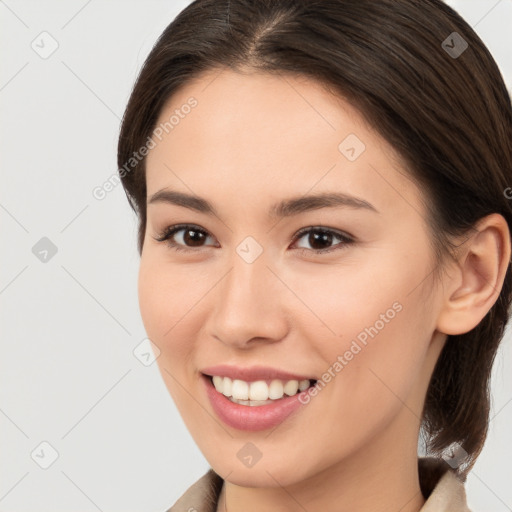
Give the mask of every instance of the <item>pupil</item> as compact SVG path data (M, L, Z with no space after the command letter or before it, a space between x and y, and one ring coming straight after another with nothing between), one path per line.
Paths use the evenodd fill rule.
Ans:
M202 241L203 233L193 230L188 230L185 232L184 239L185 243L188 245L196 246L200 246ZM196 236L190 235L194 233L196 234ZM188 243L191 242L190 244Z
M323 249L324 248L328 248L332 242L332 234L323 232L322 233L318 232L311 232L308 241L313 248ZM325 244L324 246L319 247L315 247L315 243L318 243L318 241Z

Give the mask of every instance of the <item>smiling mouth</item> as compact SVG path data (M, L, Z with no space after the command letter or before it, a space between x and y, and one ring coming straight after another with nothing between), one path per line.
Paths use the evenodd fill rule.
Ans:
M248 406L262 406L271 404L284 398L292 397L308 389L316 384L317 379L309 379L297 380L293 379L287 380L276 379L268 380L247 381L216 375L205 375L212 383L216 391L224 396L233 403Z

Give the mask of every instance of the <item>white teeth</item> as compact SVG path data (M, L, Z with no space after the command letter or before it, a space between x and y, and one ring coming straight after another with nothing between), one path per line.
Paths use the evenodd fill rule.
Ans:
M277 380L273 380L270 385L269 388L269 398L272 399L279 399L283 397L284 389L283 384L281 381ZM309 385L309 381L307 381L308 383L308 387Z
M234 380L232 384L232 390L231 394L233 398L240 400L249 400L249 385L247 382L239 380ZM227 379L227 377L224 378Z
M217 390L222 389L224 388L221 388L223 380L223 377L218 376L214 376L212 379L214 385Z
M284 393L290 396L292 396L296 394L298 389L299 383L297 380L289 380L284 386Z
M310 381L308 380L303 380L299 382L299 391L301 392L307 389L310 385Z
M253 406L257 406L266 405L272 402L269 400L258 401L252 400L237 400L231 397L230 396L229 400L240 405Z
M251 383L249 387L249 400L266 401L269 397L269 388L265 382L266 381L257 381ZM232 395L237 399L236 395Z
M272 380L269 385L267 382L262 380L253 382L248 382L236 379L232 381L229 377L213 376L212 380L216 390L232 400L231 401L245 405L261 405L283 398L285 395L292 396L310 387L310 380L306 379L301 381L295 380L284 381L278 380Z
M232 380L226 377L224 379L223 377L222 385L219 389L224 395L228 397L232 395Z

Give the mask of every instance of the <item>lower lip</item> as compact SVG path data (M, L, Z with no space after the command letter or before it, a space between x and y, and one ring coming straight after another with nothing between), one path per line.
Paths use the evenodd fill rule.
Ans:
M252 431L258 431L272 428L280 424L294 412L298 410L304 404L299 401L300 396L307 393L307 391L302 392L290 397L279 399L267 405L255 406L247 406L234 403L221 393L216 390L209 376L203 376L206 386L206 392L214 410L220 419L229 426L239 430Z

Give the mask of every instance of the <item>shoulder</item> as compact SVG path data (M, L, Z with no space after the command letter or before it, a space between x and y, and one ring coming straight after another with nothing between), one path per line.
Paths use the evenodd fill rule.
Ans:
M167 512L215 512L219 496L223 483L223 479L210 468L203 476L188 488L185 492Z

